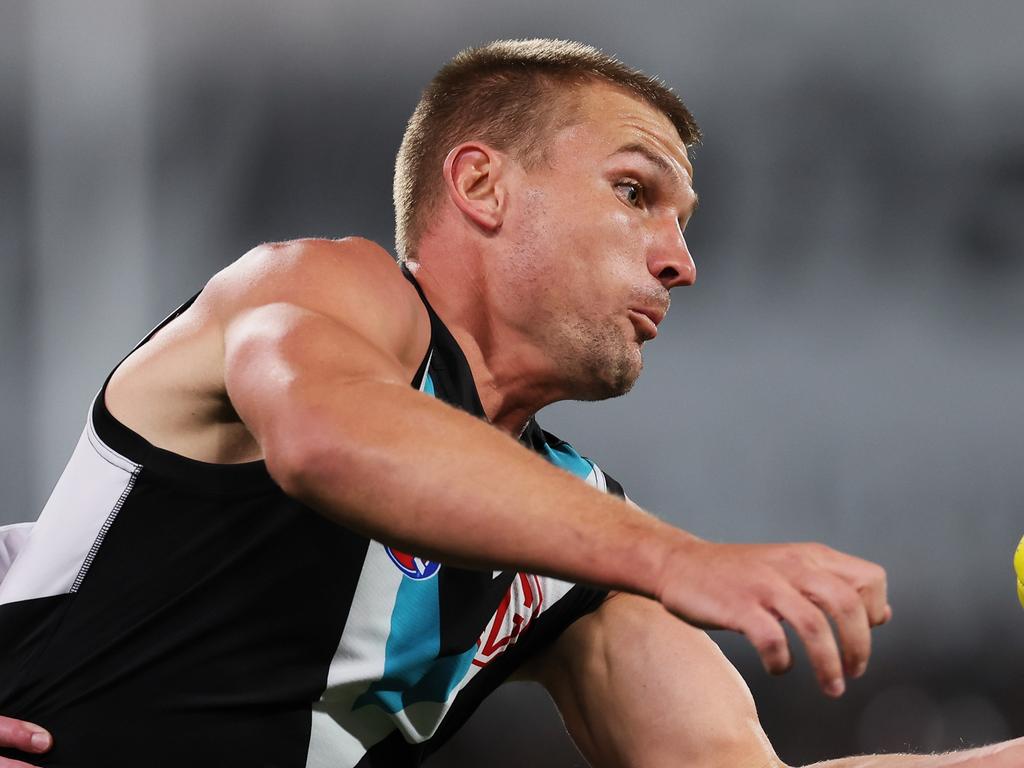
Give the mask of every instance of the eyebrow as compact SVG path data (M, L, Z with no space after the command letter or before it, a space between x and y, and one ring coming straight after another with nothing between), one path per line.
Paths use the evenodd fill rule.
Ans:
M699 197L692 189L692 185L685 184L677 169L668 162L663 156L644 144L636 142L623 145L609 155L611 157L618 154L635 153L641 155L667 175L674 179L680 187L689 187L694 197L693 205L691 209L691 215L696 211L699 205Z

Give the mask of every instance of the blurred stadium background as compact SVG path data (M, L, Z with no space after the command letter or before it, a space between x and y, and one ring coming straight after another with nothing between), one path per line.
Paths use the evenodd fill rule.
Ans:
M73 447L89 401L107 372L139 337L218 269L260 241L358 233L392 247L391 167L406 120L431 73L460 48L500 37L558 36L588 41L666 79L690 104L708 137L694 158L702 208L687 235L701 274L696 287L679 292L638 387L621 402L550 407L543 422L606 466L641 504L700 535L725 540L819 540L880 562L889 569L896 621L876 633L873 666L839 703L817 693L805 664L781 680L765 676L750 649L733 637L717 636L754 690L766 728L783 759L795 764L865 750L939 750L1024 734L1024 616L1015 598L1010 556L1024 528L1024 94L1024 5L1011 0L966 4L946 0L719 2L430 2L293 0L289 3L5 0L0 18L0 523L35 518ZM494 697L431 764L438 766L582 765L542 691L515 684Z

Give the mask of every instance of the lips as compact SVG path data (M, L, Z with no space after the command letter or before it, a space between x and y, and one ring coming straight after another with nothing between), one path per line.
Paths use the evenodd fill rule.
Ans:
M638 307L640 308L632 308L632 311L642 314L649 318L655 326L660 325L664 318L667 312L667 310L660 308Z
M662 310L647 308L631 308L628 310L630 318L643 340L651 340L655 338L658 332L657 327L666 313Z

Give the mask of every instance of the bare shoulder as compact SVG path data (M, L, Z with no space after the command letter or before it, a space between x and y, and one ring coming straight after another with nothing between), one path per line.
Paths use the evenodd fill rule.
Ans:
M392 256L381 246L363 238L349 237L340 240L308 239L263 244L254 248L212 278L197 303L200 311L210 311L224 326L241 313L272 304L287 304L331 318L367 338L373 339L403 359L411 360L421 354L429 340L429 319L415 289L403 275Z
M416 293L386 250L366 240L351 237L344 240L302 240L258 246L212 277L192 306L126 359L110 378L105 397L110 413L157 446L197 460L227 464L259 458L262 451L239 416L226 388L226 332L238 323L253 320L252 327L275 329L282 325L274 320L285 314L326 319L328 325L344 329L338 348L350 342L376 349L406 380L412 376L429 343L429 319ZM302 328L303 341L308 346L314 336ZM350 348L344 359L358 358Z

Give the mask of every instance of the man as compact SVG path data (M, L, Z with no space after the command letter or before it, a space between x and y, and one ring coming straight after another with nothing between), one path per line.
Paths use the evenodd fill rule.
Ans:
M493 688L511 676L541 681L551 691L575 740L593 765L778 766L742 681L695 624L735 629L749 636L770 671L782 672L792 663L780 620L796 628L826 693L841 696L844 675L862 675L870 650L869 628L890 618L881 568L818 545L727 545L708 543L653 518L618 496L619 484L535 422L534 412L557 399L601 399L626 393L640 372L642 345L656 336L672 288L693 284L696 272L682 233L696 205L687 150L700 136L682 102L658 83L583 45L551 41L501 42L460 54L435 77L411 120L398 159L395 185L401 272L382 249L364 240L306 241L259 247L220 273L119 365L95 400L86 433L45 510L0 586L0 712L47 725L54 737L42 765L415 765L451 734ZM1019 765L1024 746L1020 741L957 757L976 768ZM943 758L887 757L843 760L835 765L944 766ZM9 745L27 747L27 727L4 720Z

